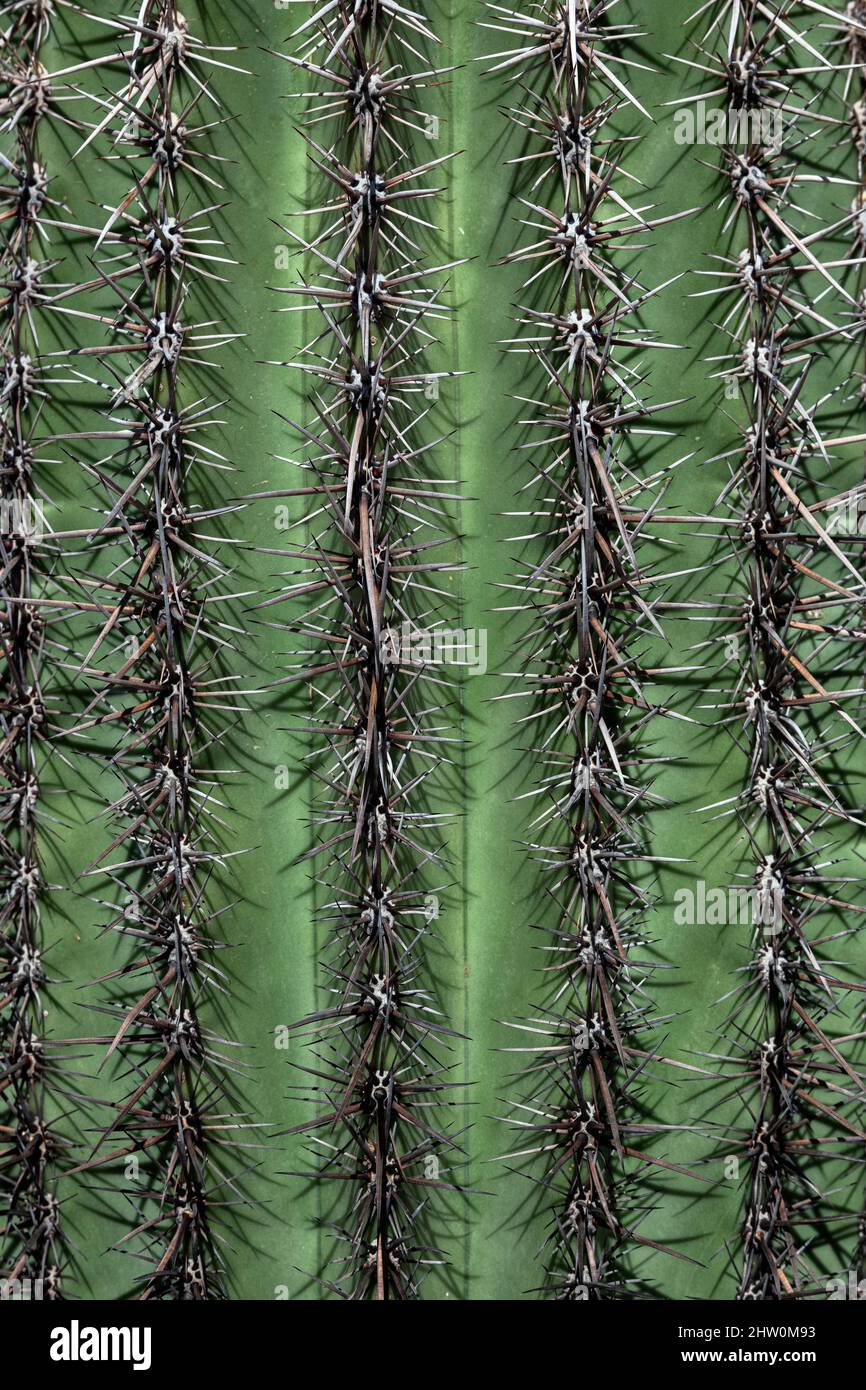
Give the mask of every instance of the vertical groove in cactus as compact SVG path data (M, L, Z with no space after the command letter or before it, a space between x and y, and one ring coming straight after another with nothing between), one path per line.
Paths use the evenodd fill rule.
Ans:
M439 456L446 437L435 407L440 381L455 374L441 360L436 330L451 314L444 296L454 261L439 253L434 207L452 157L424 158L444 69L436 67L436 39L426 19L387 1L380 6L314 8L279 56L308 76L300 126L312 166L313 209L283 229L303 258L302 284L285 291L313 324L309 341L289 367L305 385L306 422L290 428L298 483L274 495L298 500L289 582L262 604L290 639L290 668L277 685L304 691L298 703L313 787L313 845L306 856L318 886L323 937L321 979L329 1000L298 1024L308 1059L297 1066L298 1086L315 1113L293 1131L298 1172L319 1185L327 1254L316 1276L323 1294L351 1300L404 1300L417 1297L428 1269L447 1260L442 1241L461 1210L457 1172L463 1161L453 1069L456 1037L436 1005L434 931L446 885L442 771L453 751L454 672L446 664L455 641L449 581L456 571L453 507L461 500L455 482L442 477Z
M531 549L510 583L513 611L524 616L526 635L508 698L517 701L533 767L527 851L538 864L552 916L541 921L546 992L529 1014L512 1022L509 1050L520 1064L507 1122L515 1141L502 1160L525 1168L549 1221L537 1283L554 1299L581 1301L639 1297L650 1292L639 1262L650 1248L677 1254L641 1230L654 1203L653 1178L672 1166L651 1149L659 1129L642 1101L648 1076L662 1072L658 1041L662 1017L653 998L654 953L646 923L655 901L647 819L660 802L651 785L659 762L655 718L672 714L651 693L664 668L648 666L643 649L659 636L666 580L652 536L676 520L662 503L672 468L653 466L652 435L665 432L656 417L682 403L652 401L645 362L671 346L643 324L643 308L667 285L645 286L632 253L673 217L659 215L629 171L620 107L644 123L648 116L627 88L628 61L635 61L639 28L618 22L614 4L556 3L524 11L490 5L487 27L509 35L509 47L488 56L488 71L507 100L507 113L526 136L514 203L524 230L517 250L505 259L526 267L511 350L526 354L528 380L520 402L525 441L520 537Z
M753 899L748 957L725 999L724 1049L712 1055L712 1106L730 1096L738 1115L720 1143L741 1158L745 1172L743 1225L728 1245L740 1300L787 1300L817 1292L838 1254L840 1160L857 1149L856 1098L863 1093L846 1024L847 971L836 957L836 943L857 925L853 883L836 869L837 853L856 817L851 760L862 733L853 713L862 679L849 656L865 590L858 550L832 526L835 458L823 422L831 400L810 390L815 363L856 305L822 252L823 239L850 226L853 212L829 225L802 209L811 185L825 181L806 163L832 70L803 28L791 29L788 5L705 5L694 33L702 80L721 84L729 118L770 112L779 127L772 144L753 136L720 149L718 176L734 246L711 273L716 371L738 384L744 419L732 447L710 463L728 473L712 515L740 579L725 599L704 602L724 641L726 660L709 703L747 758L746 785L720 812L736 818L751 867L741 876Z
M102 341L78 348L79 376L103 404L103 418L77 438L97 440L104 454L89 472L104 500L85 545L98 561L72 587L91 626L75 664L86 693L68 739L95 759L103 785L111 785L110 842L85 870L84 883L96 881L104 931L119 938L115 964L88 991L92 1009L109 1031L90 1040L116 1068L118 1099L102 1084L89 1106L96 1139L70 1174L98 1175L99 1201L123 1228L116 1246L135 1259L130 1288L139 1300L216 1300L229 1296L224 1254L232 1209L245 1205L244 1180L258 1128L236 1091L250 1070L222 1029L231 983L225 950L229 860L243 851L227 844L226 804L235 781L231 732L246 708L235 659L243 628L237 619L230 545L223 520L240 506L226 501L218 479L234 467L212 443L221 403L213 398L215 355L235 337L219 321L220 292L234 263L212 225L224 194L216 145L229 117L218 95L221 72L243 70L193 32L173 0L145 0L133 19L94 19L110 30L115 92L99 97L77 157L110 159L122 169L123 196L105 208L101 226L85 229L96 277L76 287L89 304L69 310L81 333L96 324Z

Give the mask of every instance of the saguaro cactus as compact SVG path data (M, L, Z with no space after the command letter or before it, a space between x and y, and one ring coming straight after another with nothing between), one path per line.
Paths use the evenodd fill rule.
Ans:
M0 434L0 1302L16 1296L161 1300L528 1298L587 1302L706 1297L784 1302L850 1295L863 1273L863 922L864 627L862 413L866 10L859 0L556 0L420 10L395 0L138 0L125 8L68 0L0 0Z

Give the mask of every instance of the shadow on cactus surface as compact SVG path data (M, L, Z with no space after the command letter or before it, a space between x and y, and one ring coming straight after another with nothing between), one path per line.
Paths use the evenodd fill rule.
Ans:
M863 191L866 10L790 0L440 7L142 0L127 9L35 0L0 5L3 193L0 908L0 1276L59 1299L823 1300L833 1278L863 1275L863 749Z

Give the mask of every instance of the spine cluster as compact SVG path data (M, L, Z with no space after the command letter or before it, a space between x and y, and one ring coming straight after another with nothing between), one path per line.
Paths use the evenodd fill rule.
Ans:
M524 13L491 4L489 27L513 36L512 47L489 56L491 75L510 83L510 114L529 150L513 162L524 173L519 204L526 232L509 260L526 268L512 350L526 355L532 389L523 397L526 469L530 556L514 579L515 609L526 616L526 643L512 695L529 706L522 722L536 769L529 851L542 867L551 916L545 916L547 992L530 1017L512 1023L527 1061L516 1082L520 1092L507 1119L519 1141L503 1160L525 1164L543 1190L551 1221L544 1254L547 1296L567 1300L604 1300L641 1295L634 1259L641 1247L663 1248L640 1231L652 1203L647 1178L670 1165L647 1150L658 1127L643 1114L642 1092L648 1068L655 1064L658 1017L647 986L653 972L646 922L654 901L646 817L654 805L650 725L664 711L649 692L658 671L645 668L643 648L662 634L658 613L664 578L647 558L647 526L659 510L668 472L647 467L653 417L678 402L655 403L647 396L646 355L670 347L642 326L642 308L659 289L644 286L635 254L661 224L623 163L620 115L647 117L630 90L636 28L616 23L612 3L546 3Z
M850 678L852 642L860 643L864 582L857 539L833 521L846 499L834 477L833 441L822 434L822 399L809 389L824 342L840 335L834 316L847 314L850 334L863 331L858 306L820 255L821 240L849 227L856 212L830 226L804 213L811 186L824 181L808 170L808 151L823 106L801 75L807 70L828 81L833 71L804 27L792 25L789 5L705 6L696 60L702 84L717 82L731 113L772 112L776 131L770 144L754 139L722 149L718 169L731 251L720 256L709 294L725 346L715 359L727 379L738 384L742 423L736 443L713 463L729 473L714 510L737 586L716 609L726 662L715 708L746 758L744 787L725 808L737 821L756 909L747 961L728 999L726 1049L716 1062L740 1114L726 1144L741 1155L745 1174L744 1214L738 1240L730 1243L739 1300L786 1300L820 1290L824 1242L835 1244L842 1209L831 1191L835 1161L856 1151L863 1083L851 1061L852 1038L845 1029L846 983L837 947L860 923L850 884L834 868L836 850L859 823L846 765L863 734L855 718L863 680Z
M297 1129L307 1137L333 1252L320 1276L323 1289L346 1300L415 1298L427 1268L444 1260L437 1243L449 1214L441 1193L455 1188L454 1168L463 1156L450 1118L454 1033L442 1022L429 986L431 939L440 911L443 815L435 810L443 765L453 747L451 679L435 661L435 636L452 610L454 485L440 476L443 440L432 423L440 381L456 373L431 369L435 325L449 316L442 296L449 265L435 262L435 228L428 213L438 193L434 175L452 156L418 157L439 134L439 110L425 107L425 92L441 90L441 72L427 65L435 38L424 18L391 2L348 5L339 0L311 14L282 58L311 76L304 119L314 211L301 213L302 234L285 229L305 258L306 282L287 291L314 322L313 339L290 364L305 389L306 423L294 427L300 484L270 496L305 498L290 583L265 603L290 606L290 615L275 625L293 638L292 665L283 683L302 687L314 788L312 861L325 939L321 969L330 1002L299 1024L311 1052L300 1089L317 1113Z
M89 468L101 514L86 542L93 562L76 584L91 630L75 666L89 693L70 736L99 762L104 787L121 783L109 809L111 841L86 872L105 884L106 929L121 939L122 962L97 984L110 1032L90 1042L106 1045L119 1068L120 1099L108 1100L104 1086L94 1104L99 1120L93 1152L72 1171L100 1171L102 1198L128 1228L117 1244L143 1266L134 1284L139 1299L201 1300L227 1297L220 1228L230 1208L244 1202L241 1158L250 1124L233 1100L233 1076L245 1074L231 1043L214 1031L230 979L219 958L228 944L219 925L227 909L227 827L224 815L229 731L244 709L232 669L239 630L233 621L222 519L233 507L211 497L229 464L206 439L218 422L208 386L214 352L233 338L213 317L213 301L229 261L211 224L222 192L210 143L227 118L212 85L230 51L204 44L171 0L144 0L134 20L103 20L128 70L118 93L101 98L83 145L122 170L121 198L106 207L104 225L76 229L88 240L96 278L73 289L103 307L70 309L71 319L98 339L77 351L78 375L104 403L104 419L89 434L107 453Z

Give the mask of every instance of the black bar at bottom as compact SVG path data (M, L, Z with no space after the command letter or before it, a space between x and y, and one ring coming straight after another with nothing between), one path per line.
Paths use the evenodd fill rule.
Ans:
M676 1370L698 1381L706 1369L758 1369L771 1380L777 1373L804 1368L825 1377L860 1364L866 1315L856 1291L841 1291L838 1299L777 1304L718 1302L627 1302L564 1304L545 1314L537 1302L516 1303L488 1329L485 1303L469 1303L453 1325L454 1308L445 1302L415 1304L410 1310L367 1308L360 1324L336 1307L313 1313L311 1302L238 1302L199 1304L104 1302L51 1303L13 1299L0 1300L0 1333L9 1355L25 1347L27 1368L61 1384L65 1374L126 1373L180 1375L206 1390L210 1376L244 1376L240 1390L255 1390L283 1370L314 1382L319 1358L325 1388L339 1372L354 1376L366 1364L373 1375L381 1354L392 1370L401 1365L400 1382L455 1376L455 1335L474 1344L479 1376L490 1382L489 1358L528 1358L536 1377L572 1370L575 1382L593 1383L599 1373L670 1376Z

